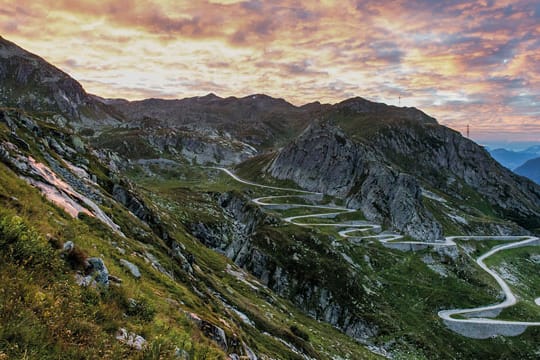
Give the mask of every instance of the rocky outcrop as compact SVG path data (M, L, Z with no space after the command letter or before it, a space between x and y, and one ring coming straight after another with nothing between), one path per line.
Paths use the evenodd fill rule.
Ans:
M257 154L257 152L254 148L242 143L229 140L216 141L215 139L209 140L204 138L188 137L182 138L182 145L181 156L195 164L217 164L227 166L239 163Z
M33 111L49 111L62 114L69 119L73 121L73 125L95 126L99 124L111 124L118 123L118 116L97 98L86 93L80 84L68 75L39 57L26 51L14 44L0 37L0 105L6 106L17 107Z
M109 272L102 259L94 257L92 258L88 258L87 261L89 265L88 271L92 274L93 279L100 285L107 287L109 286Z
M134 264L124 259L120 259L120 264L126 268L131 274L131 275L137 279L139 279L141 278L141 274L139 268Z
M135 194L125 186L118 184L114 184L112 190L112 194L113 198L123 205L129 210L136 216L140 219L146 222L155 223L159 222L153 215L153 214Z
M204 335L213 340L219 345L219 347L226 351L229 347L226 335L224 330L220 327L200 318L197 314L193 313L187 313L188 319L195 323L203 333Z
M156 166L163 157L172 158L179 161L202 165L210 163L227 166L241 162L255 155L258 150L245 143L224 135L214 130L200 129L189 130L172 127L164 127L156 125L155 127L144 127L131 124L121 130L113 129L109 132L104 132L98 137L92 140L96 147L109 149L129 159L136 161L140 165L149 165L144 162L154 162Z
M171 257L175 259L188 274L193 274L193 264L195 260L194 255L188 252L181 243L175 240L161 220L159 214L150 207L146 205L143 199L131 188L131 184L127 181L123 181L113 185L112 194L113 198L123 205L137 217L148 225L156 235L166 242L169 247ZM174 280L174 275L169 271L165 269L153 255L147 252L145 257L152 265L156 269Z
M132 184L128 181L123 180L114 184L112 188L112 194L113 198L128 209L134 215L148 225L152 229L155 234L169 244L173 242L174 240L169 233L160 218L159 214L146 204L142 198L132 189Z
M426 181L430 186L465 202L471 201L465 187L471 188L482 196L502 218L511 219L527 229L540 228L540 186L511 172L492 159L487 151L472 141L463 137L457 132L443 126L415 124L416 126L395 125L386 127L369 139L373 146L382 150L387 158L398 167L409 173Z
M53 203L62 208L73 217L77 217L80 213L97 218L121 236L124 236L120 228L98 205L103 198L99 190L94 186L81 180L74 174L62 166L47 153L42 154L44 158L48 160L50 167L43 163L36 161L33 157L24 155L25 149L29 146L24 141L14 134L9 137L19 144L17 145L7 141L0 142L0 159L10 167L22 178L31 185L37 188ZM74 187L78 188L78 192Z
M85 264L85 274L77 273L75 277L77 283L81 286L85 287L90 286L94 287L96 286L109 287L110 280L109 278L110 276L107 268L102 258L93 257L86 259Z
M219 195L216 199L223 208L227 221L216 224L209 224L197 223L192 225L191 233L206 245L224 254L231 259L240 267L248 271L255 276L265 285L281 296L290 299L306 313L316 319L330 323L357 340L364 341L377 333L376 327L357 316L354 305L345 301L326 287L323 279L323 285L314 285L301 278L299 273L295 273L286 268L276 260L277 254L269 252L256 245L257 232L261 227L275 225L280 221L268 215L240 194L232 192ZM266 239L268 243L274 240ZM291 253L285 255L291 258ZM358 282L354 286L361 286ZM347 276L345 271L342 276Z
M305 189L321 192L345 199L348 207L361 209L369 220L383 223L418 239L426 241L435 241L442 238L441 227L422 203L421 190L417 180L412 176L398 171L388 163L377 149L354 142L339 128L328 124L314 124L298 138L280 151L267 170L274 178L292 180Z
M136 350L141 351L146 347L147 343L146 339L139 335L133 332L130 332L124 328L120 328L115 336L117 340L126 345Z

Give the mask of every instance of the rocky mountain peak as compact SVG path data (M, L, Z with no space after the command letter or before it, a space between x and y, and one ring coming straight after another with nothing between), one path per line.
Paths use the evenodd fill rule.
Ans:
M296 107L282 98L275 98L265 94L253 94L245 97L238 99L243 102L248 102L254 104L274 106Z
M413 107L398 107L381 103L373 102L360 97L354 97L341 102L333 106L332 109L343 114L352 115L376 115L381 121L396 120L400 120L417 121L422 123L437 124L436 119Z
M13 43L7 40L2 37L0 37L0 57L3 58L7 58L13 56L23 56L27 53L24 50L17 46Z
M107 105L85 91L81 84L64 72L46 61L42 58L27 51L2 37L0 41L0 106L16 107L35 112L49 112L61 114L71 121L73 125L82 124L93 126L97 123L109 123L116 122L117 117Z
M474 194L476 205L488 214L510 219L525 228L533 231L540 226L540 188L530 181L519 177L497 164L483 148L453 130L437 124L435 119L414 108L402 108L371 102L362 98L354 98L335 105L323 114L321 122L314 124L293 142L281 149L267 169L272 176L284 180L292 180L304 188L344 198L350 207L361 209L369 220L389 223L393 227L415 238L425 240L436 240L442 235L441 226L446 216L435 218L425 203L421 188L435 189L454 199L464 208L470 207L472 195L462 195L467 191Z
M208 94L197 98L200 100L218 100L222 99L222 98L213 93L208 93Z

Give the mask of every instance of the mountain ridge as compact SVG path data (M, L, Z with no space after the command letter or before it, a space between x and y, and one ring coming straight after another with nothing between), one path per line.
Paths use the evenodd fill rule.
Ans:
M69 119L75 125L92 125L97 122L103 124L115 124L120 121L119 115L103 104L94 96L86 92L80 83L63 71L40 57L21 48L14 43L2 38L0 42L0 80L2 84L0 96L0 105L5 106L21 107L29 111L58 113Z
M511 170L514 170L518 167L522 165L527 161L537 156L540 152L534 152L535 147L531 147L521 151L514 151L502 148L497 148L489 151L493 158L503 165Z
M517 176L494 161L483 148L453 130L437 124L436 120L416 109L396 114L394 108L377 104L371 106L362 99L359 103L349 99L345 104L334 106L308 131L282 149L267 166L266 171L274 177L292 180L301 186L312 191L320 191L344 198L353 207L361 207L370 220L387 222L416 238L435 242L442 234L440 224L432 218L431 213L423 204L420 188L425 187L442 191L453 198L461 198L462 186L470 187L481 194L494 209L488 210L517 221L530 230L540 228L540 187L530 181ZM418 217L410 215L403 218L404 214L423 214ZM408 210L402 208L402 204L407 204Z
M524 176L530 179L540 185L540 157L527 160L525 163L514 170L518 175Z
M468 186L481 190L482 186L474 181L469 181L461 165L450 168L450 162L458 163L467 160L466 156L452 156L451 160L428 158L421 154L431 154L437 149L445 149L444 145L449 139L456 144L462 143L452 130L436 135L433 129L442 129L434 118L415 108L399 107L373 102L360 97L351 98L332 105L313 103L298 107L281 99L262 94L254 94L239 98L233 96L224 98L211 93L204 96L170 100L154 98L131 102L123 99L105 99L86 93L81 85L59 69L46 63L42 58L27 52L13 43L3 39L0 76L15 80L14 84L4 83L0 104L18 106L31 110L58 110L68 117L75 119L74 126L82 128L89 127L96 134L91 140L94 145L107 147L132 160L158 158L164 155L180 160L198 163L236 164L257 154L275 150L285 146L305 132L310 124L323 123L342 129L352 142L363 147L370 157L397 169L409 163L410 167L393 175L387 174L387 178L396 178L404 170L414 178L419 175L427 178L420 182L401 179L410 193L408 199L416 198L414 208L423 209L418 192L421 186L412 183L421 183L427 179L430 187L442 185L422 172L426 169L433 173L439 172L432 164L436 163L451 172L460 171ZM504 210L509 205L512 218L521 219L532 216L533 225L538 215L537 209L528 214L526 208L532 206L524 195L511 196L519 202L499 201L496 190L481 196L491 196L491 203ZM32 82L53 84L40 90L54 94L46 98L46 104L31 102L40 95L31 89L32 96L20 99L8 97L13 86L25 88ZM365 202L366 193L363 200L358 199L349 203L363 206L373 219L384 221L397 217L386 215L381 217L381 213L389 213L387 205L381 203L373 207ZM467 145L469 154L480 154L477 164L469 164L466 171L478 172L475 167L481 164L492 164L481 148ZM500 169L494 173L503 174L510 189L520 181ZM420 158L424 157L424 168L410 168L419 158L410 155L420 150ZM433 222L431 238L440 237L441 233ZM285 177L274 169L270 173L281 178ZM341 144L343 136L336 133L334 137ZM423 219L430 219L429 211L423 211ZM489 183L487 175L482 175L482 183ZM90 117L85 116L89 108L93 109ZM422 145L422 141L432 141L429 146ZM336 195L341 191L331 190ZM66 91L73 99L66 97Z
M518 335L490 337L473 326L460 333L436 315L439 309L478 309L478 305L500 302L502 288L470 259L499 244L498 235L527 235L538 230L540 187L502 168L480 147L416 108L400 108L355 97L333 105L315 103L298 106L260 94L243 98L208 96L179 100L149 99L150 106L86 94L90 105L104 112L85 113L85 104L62 114L62 85L38 92L17 81L18 91L34 101L11 99L13 106L0 102L0 301L0 355L16 358L81 358L282 359L372 359L524 358L538 351L538 328L532 328ZM528 247L490 257L490 266L513 287L520 303L503 310L497 322L510 319L523 323L540 314L537 304L538 255ZM223 175L220 166L234 167L242 181ZM0 76L10 77L15 66L3 67ZM37 66L34 81L48 74ZM438 241L449 235L465 235L452 241ZM0 81L0 90L13 87Z

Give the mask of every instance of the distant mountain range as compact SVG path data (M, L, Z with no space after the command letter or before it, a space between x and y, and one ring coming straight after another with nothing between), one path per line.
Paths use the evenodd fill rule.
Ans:
M515 151L502 148L497 148L492 150L488 150L493 158L495 159L504 166L512 170L513 170L522 165L527 161L534 158L540 156L540 145L536 145L521 151Z
M532 159L525 162L525 163L514 170L517 174L527 177L532 180L536 182L538 184L540 184L540 157L539 157Z

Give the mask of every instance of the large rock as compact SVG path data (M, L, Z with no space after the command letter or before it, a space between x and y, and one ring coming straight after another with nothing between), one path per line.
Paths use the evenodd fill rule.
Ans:
M104 262L101 258L94 257L86 259L89 265L89 270L91 273L91 275L97 284L107 287L109 286L109 273L107 268Z
M70 253L74 250L75 246L75 245L72 241L68 241L63 244L62 249L64 252L69 254Z
M119 263L127 269L128 269L132 276L138 279L141 278L141 273L138 267L134 264L124 259L121 259Z
M200 318L197 314L193 313L187 313L188 318L196 324L203 333L204 335L213 340L224 350L226 351L228 348L227 338L224 330L220 327Z
M127 331L125 328L120 328L116 335L116 339L121 342L134 349L140 351L144 349L147 345L147 341L143 337L132 332Z

